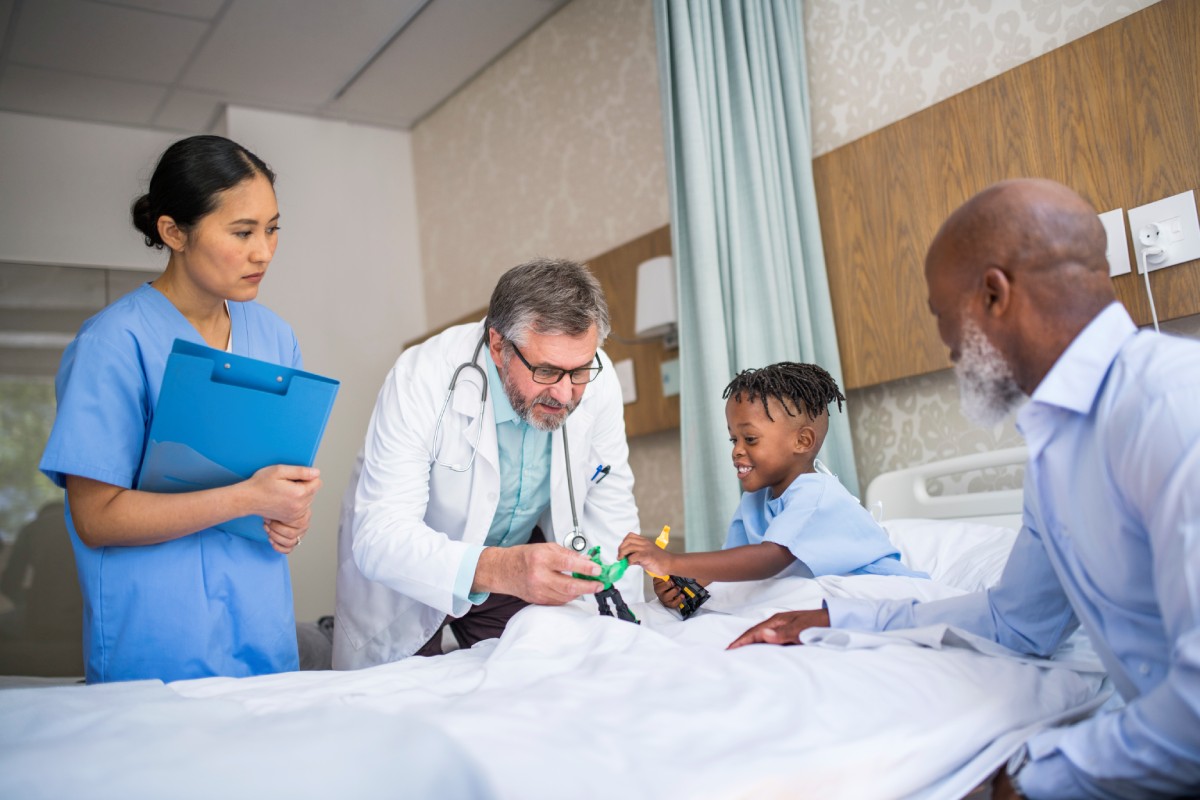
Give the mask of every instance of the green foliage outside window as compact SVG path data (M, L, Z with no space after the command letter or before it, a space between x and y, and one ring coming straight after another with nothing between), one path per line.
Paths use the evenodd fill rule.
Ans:
M55 404L53 381L48 379L0 377L0 461L0 540L12 542L22 526L34 517L39 509L47 502L62 499L62 491L53 485L37 468L54 420Z

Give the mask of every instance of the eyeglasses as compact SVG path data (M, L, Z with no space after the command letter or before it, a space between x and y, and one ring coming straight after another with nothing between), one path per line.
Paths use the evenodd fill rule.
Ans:
M594 380L602 370L603 364L594 356L596 366L582 367L570 370L546 366L534 366L523 355L515 343L510 340L509 342L523 364L531 371L534 383L546 385L553 385L558 383L564 375L569 375L571 383L577 385L587 384Z

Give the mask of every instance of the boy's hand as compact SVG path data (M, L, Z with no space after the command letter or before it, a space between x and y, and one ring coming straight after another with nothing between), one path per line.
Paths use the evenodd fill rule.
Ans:
M618 548L618 559L628 558L630 564L640 566L649 572L661 575L671 575L670 565L672 561L671 554L660 548L653 541L635 533L629 533Z
M671 581L654 578L653 581L653 587L656 595L660 601L664 606L673 610L677 610L683 599L681 590Z

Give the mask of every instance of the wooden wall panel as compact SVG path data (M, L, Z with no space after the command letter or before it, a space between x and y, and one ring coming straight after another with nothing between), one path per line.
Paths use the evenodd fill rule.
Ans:
M926 248L945 216L969 197L994 181L1021 176L1049 177L1072 186L1102 211L1134 207L1200 186L1200 1L1165 0L815 160L814 173L846 387L857 388L945 368L950 363L927 306L922 264ZM1200 313L1200 260L1150 274L1157 309L1162 320ZM1116 292L1139 324L1149 323L1150 315L1141 277L1135 273L1115 279Z
M633 344L635 323L637 266L652 257L671 254L670 226L664 226L590 260L588 264L604 288L609 307L613 333L603 348L615 363L626 358L633 358L638 401L624 406L627 436L632 437L680 427L680 396L663 397L660 364L678 357L678 348L666 349L660 340Z
M633 359L638 401L625 406L626 433L630 437L678 428L680 424L679 396L663 397L661 385L660 363L678 358L678 350L665 348L660 339L633 344L636 301L637 266L650 258L671 253L670 226L664 226L587 261L588 265L603 287L609 308L613 334L603 348L615 363L627 358ZM406 349L452 326L479 320L485 316L487 309L482 308L458 318L404 344Z

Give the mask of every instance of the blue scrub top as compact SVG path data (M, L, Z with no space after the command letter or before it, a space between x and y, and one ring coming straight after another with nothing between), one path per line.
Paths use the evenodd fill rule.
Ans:
M799 562L783 573L815 576L845 574L872 574L929 577L905 567L886 533L874 520L866 509L833 477L818 472L798 475L779 498L770 498L770 488L744 493L730 526L724 549L768 541L787 547Z
M68 503L67 519L84 600L84 650L87 682L157 678L165 681L212 676L246 676L299 669L288 559L266 544L210 529L157 545L87 548L76 534ZM199 333L163 294L146 283L88 320L65 352L56 379L57 415L39 469L61 488L69 474L128 488L135 487L153 411L156 406L167 359L176 338L205 344ZM229 303L234 353L297 368L302 366L298 344L290 327L275 314L254 302Z

